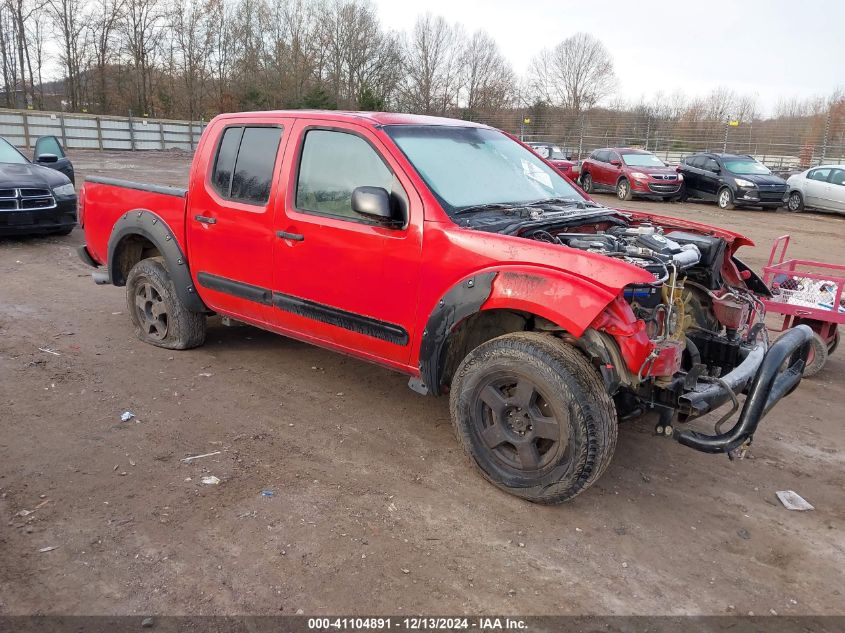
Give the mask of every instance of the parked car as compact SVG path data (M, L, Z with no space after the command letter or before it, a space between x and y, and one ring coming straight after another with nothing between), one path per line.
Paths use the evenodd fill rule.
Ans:
M684 191L683 198L694 198L716 202L720 209L733 209L739 207L758 206L764 208L777 208L782 206L787 189L786 182L781 178L772 174L767 167L749 155L741 155L718 153L699 153L685 157L678 169L679 173L684 176Z
M784 201L788 210L792 212L799 212L808 207L822 210L844 212L845 208L845 165L830 165L812 168L788 178L787 183L788 191Z
M66 235L70 233L76 224L77 214L77 197L73 184L67 175L44 165L54 165L59 159L53 154L54 160L42 154L39 164L34 164L5 139L0 138L0 235L49 233Z
M669 200L678 196L681 190L682 178L674 168L668 166L654 154L646 151L627 148L604 148L596 150L582 163L580 177L581 185L588 193L605 190L615 192L620 200L630 200L634 197Z
M278 111L220 115L208 123L194 156L187 189L88 177L80 194L85 243L78 252L98 283L125 286L128 311L139 340L168 349L194 348L205 341L207 315L214 313L367 360L409 375L409 387L422 394L449 394L451 416L459 443L488 480L505 491L539 503L564 502L588 488L607 468L617 441L617 415L632 417L650 408L659 411L658 433L703 452L731 452L748 444L764 414L799 383L813 331L801 324L769 345L754 292L768 289L734 254L750 240L738 234L684 220L614 210L595 203L530 150L498 130L470 122L390 113ZM714 435L675 427L729 402L741 391L749 394L737 423Z
M573 160L571 152L566 151L558 146L553 144L540 142L530 142L525 143L539 155L550 163L564 175L574 182L578 182L580 171L580 166L578 162Z

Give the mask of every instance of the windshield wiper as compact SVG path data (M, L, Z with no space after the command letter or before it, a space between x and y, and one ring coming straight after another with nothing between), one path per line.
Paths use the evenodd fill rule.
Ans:
M461 215L461 214L478 212L487 210L510 209L518 208L528 206L524 204L504 203L490 203L486 204L474 205L459 208L453 211L451 215Z
M526 204L525 206L533 207L546 205L557 206L576 206L596 208L601 206L593 202L582 199L579 199L558 197L539 200Z

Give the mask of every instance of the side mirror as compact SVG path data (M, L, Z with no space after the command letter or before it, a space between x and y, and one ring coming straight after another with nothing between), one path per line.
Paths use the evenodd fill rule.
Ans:
M612 159L610 162L611 165L616 166L621 166L621 161L617 159Z
M36 163L56 163L59 159L57 155L45 153L46 154L41 154L36 157Z
M716 174L720 174L721 172L721 168L717 166L711 169L712 173Z
M354 189L352 193L351 204L352 210L357 213L367 216L377 218L384 220L393 220L393 215L391 205L390 196L384 188L368 186L362 186Z

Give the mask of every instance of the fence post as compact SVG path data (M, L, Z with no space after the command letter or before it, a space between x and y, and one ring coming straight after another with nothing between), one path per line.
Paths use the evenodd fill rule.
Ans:
M188 121L189 141L189 147L190 151L194 151L194 132L193 128L194 124L193 120Z
M583 156L583 150L584 128L584 116L582 112L580 119L581 118L579 130L579 146L578 155L579 161Z
M650 115L648 115L647 120L647 130L645 142L645 150L647 151L649 150L650 130L651 119Z
M723 147L723 153L726 153L727 151L728 134L730 127L729 122L726 121L725 124L724 140Z
M824 164L826 161L827 143L828 144L832 108L829 107L825 124L822 145L821 163L819 164Z
M135 137L133 119L131 109L128 114L129 114L128 119L130 135L130 147L131 151L135 151Z
M160 140L161 148L160 148L162 151L166 149L165 144L165 139L164 135L163 122L160 120L158 120L159 130L159 136Z
M23 128L24 132L25 144L27 148L31 148L31 141L29 129L28 114L25 110L22 113Z
M104 149L103 144L102 130L101 121L101 117L96 115L95 119L96 123L97 137L99 150L101 151Z
M61 134L62 140L62 144L64 148L67 148L67 141L66 132L65 121L63 113L60 113L59 117Z

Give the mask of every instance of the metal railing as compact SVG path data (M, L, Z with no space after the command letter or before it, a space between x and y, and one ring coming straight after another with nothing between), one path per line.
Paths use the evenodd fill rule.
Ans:
M153 150L176 149L191 151L195 149L205 125L203 121L195 122L172 120L98 115L22 110L0 109L0 135L19 148L32 149L37 139L42 136L55 135L66 149L121 150Z

